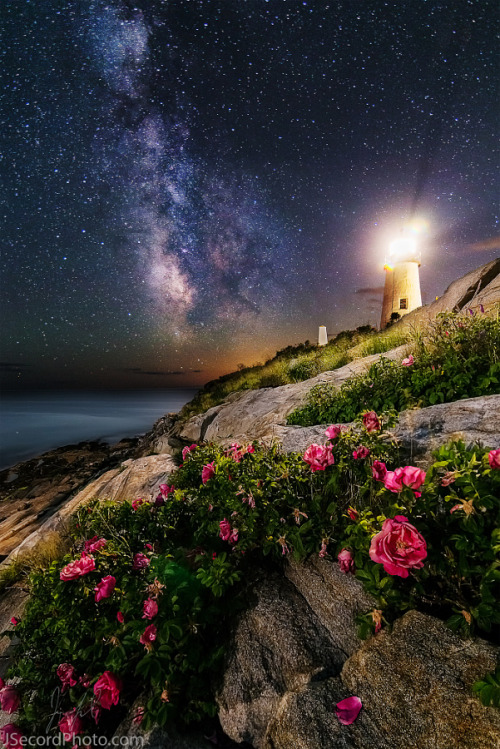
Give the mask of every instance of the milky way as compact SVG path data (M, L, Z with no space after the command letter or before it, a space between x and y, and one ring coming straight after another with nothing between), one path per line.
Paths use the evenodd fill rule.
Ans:
M2 203L6 229L2 265L4 320L2 346L6 386L156 386L199 383L244 363L265 359L281 346L316 336L318 324L326 324L330 332L378 320L385 239L411 217L423 215L431 226L421 265L424 297L428 301L458 275L495 257L499 244L495 178L497 131L495 34L499 16L494 2L301 2L278 0L172 2L168 1L5 2L3 129L7 142L2 170L7 188Z

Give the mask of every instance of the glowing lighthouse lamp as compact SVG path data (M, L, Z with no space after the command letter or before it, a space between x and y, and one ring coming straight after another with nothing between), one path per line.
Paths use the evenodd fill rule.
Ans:
M401 237L390 243L388 256L384 268L386 272L380 328L385 328L390 321L395 318L396 313L400 317L422 305L419 276L420 254L415 236L410 236L419 232L414 228L404 228Z

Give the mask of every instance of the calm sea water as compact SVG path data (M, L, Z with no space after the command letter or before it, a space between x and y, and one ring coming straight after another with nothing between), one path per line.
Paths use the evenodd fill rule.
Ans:
M196 389L170 389L157 391L72 392L50 393L45 392L23 393L3 393L0 398L0 470L23 460L27 460L54 448L87 440L101 439L112 444L125 437L133 437L147 432L156 420L168 412L176 412L195 395Z

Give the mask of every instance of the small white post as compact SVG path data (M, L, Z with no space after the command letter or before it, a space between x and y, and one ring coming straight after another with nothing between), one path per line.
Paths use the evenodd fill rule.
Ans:
M328 340L326 326L319 326L318 342L318 346L323 346L327 344Z

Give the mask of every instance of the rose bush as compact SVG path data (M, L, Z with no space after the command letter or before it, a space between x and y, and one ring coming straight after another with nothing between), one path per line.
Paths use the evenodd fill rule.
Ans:
M30 576L31 597L16 631L18 658L8 677L20 679L16 688L21 698L17 730L35 735L51 717L54 689L61 695L53 730L76 708L87 734L98 730L108 735L139 693L145 697L139 714L144 727L173 721L210 720L217 710L207 684L217 680L232 616L245 603L248 586L267 564L280 565L290 554L298 561L311 554L339 564L346 573L355 574L376 599L376 608L359 617L361 635L375 634L412 606L447 616L451 625L465 634L474 629L494 633L500 617L496 595L500 473L491 463L491 451L455 444L441 450L426 475L399 459L397 446L377 430L369 431L360 423L351 431L340 430L327 445L317 445L310 463L300 454L283 454L276 445L229 448L202 445L188 453L160 503L146 501L133 508L131 502L93 501L77 513L72 528L73 547L67 557ZM96 588L108 579L107 596L95 603ZM397 493L385 484L388 473L399 476ZM211 478L203 483L201 476L205 466L212 466ZM353 456L361 446L370 452L362 460ZM98 544L91 556L83 556L85 545ZM323 471L311 469L327 453Z

